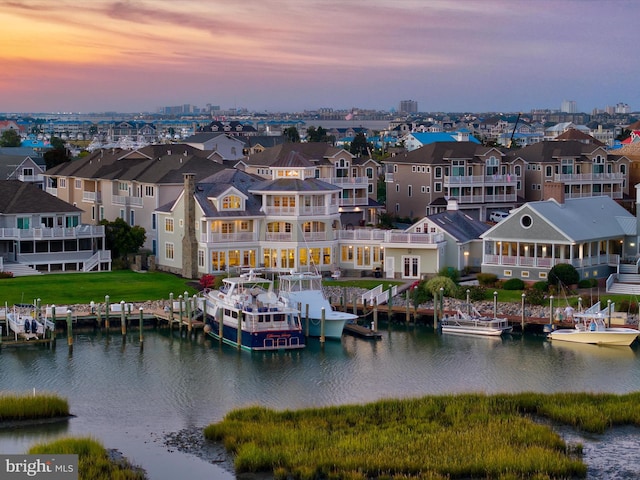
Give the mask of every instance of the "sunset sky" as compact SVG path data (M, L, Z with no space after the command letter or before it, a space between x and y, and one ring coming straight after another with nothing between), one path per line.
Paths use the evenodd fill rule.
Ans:
M559 108L563 99L574 100L582 112L623 102L640 111L640 59L637 53L640 18L640 0L339 0L124 0L0 0L0 112L48 112L155 111L159 106L189 104L244 108L255 111L300 111L328 107L336 109L397 109L400 99L418 100L420 111L528 111L533 108Z

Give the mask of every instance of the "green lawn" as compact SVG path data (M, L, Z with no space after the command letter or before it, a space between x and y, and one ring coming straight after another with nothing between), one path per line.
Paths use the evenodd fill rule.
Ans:
M112 302L118 302L122 300L129 302L136 302L169 298L169 293L173 292L176 297L186 291L190 294L195 293L195 289L188 286L186 280L171 274L156 272L139 273L131 271L115 271L109 272L54 274L20 277L8 279L0 279L0 304L32 303L36 298L40 298L43 305L52 304L62 305L75 304L87 304L91 301L104 302L104 297L108 294Z

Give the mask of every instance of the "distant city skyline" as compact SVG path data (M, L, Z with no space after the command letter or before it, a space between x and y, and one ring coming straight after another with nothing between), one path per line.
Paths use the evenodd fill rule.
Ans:
M325 0L249 0L238 3L186 0L178 2L144 0L73 2L66 0L0 0L0 61L4 68L0 80L0 112L153 112L160 106L191 104L199 106L218 105L223 109L245 108L251 111L294 112L324 108L389 110L397 109L400 101L412 98L423 112L525 112L535 108L559 110L564 100L574 101L579 111L588 113L624 102L633 111L640 111L640 93L636 87L640 66L634 54L640 2L629 0L594 1L582 0L403 0L389 1Z

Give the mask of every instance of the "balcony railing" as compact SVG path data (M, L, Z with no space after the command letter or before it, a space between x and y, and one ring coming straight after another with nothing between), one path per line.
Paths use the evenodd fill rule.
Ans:
M358 185L367 186L370 180L366 177L328 177L326 178L320 178L319 180L335 185L342 186L354 185Z
M246 242L257 241L257 234L253 232L218 233L211 232L201 234L200 241L206 243L223 243L242 242Z
M6 228L0 229L0 239L28 240L31 239L35 240L48 239L64 239L85 238L102 237L105 233L105 227L100 225L99 226L89 225L81 225L77 227L59 228L49 228L45 227L28 229Z
M568 183L566 184L577 183L584 183L601 182L603 181L615 183L622 183L625 178L625 174L619 173L593 173L571 174L554 174L554 181Z
M408 233L400 231L390 230L368 229L357 229L355 230L341 230L337 231L339 240L346 240L374 242L384 244L419 244L424 245L440 243L445 239L442 233L433 234L417 233Z
M608 196L613 199L623 199L623 192L619 191L605 191L601 192L565 192L565 198L578 198L600 196Z
M85 191L83 193L83 201L86 202L92 202L90 203L97 202L101 202L101 192L97 192Z
M266 232L265 236L265 240L268 241L276 241L280 242L285 241L293 241L293 233L283 232Z
M54 196L57 196L57 187L46 187L46 192Z
M340 206L357 206L368 205L368 197L364 196L366 197L360 197L340 198L339 200Z
M517 186L517 182L521 180L520 176L508 174L506 175L494 175L472 176L444 176L444 187L465 186L481 186L485 185L490 186Z
M143 204L143 197L128 196L124 196L114 195L112 198L113 205L119 205L132 206L141 207Z
M329 205L327 206L302 206L298 207L292 206L288 207L268 206L263 207L264 212L268 215L293 216L300 215L324 215L333 214L338 212L338 205Z
M502 194L482 195L449 195L448 197L451 199L455 199L460 204L486 203L503 202L517 202L517 195L514 191L514 193Z
M617 265L619 262L619 255L615 254L604 254L591 257L587 257L580 259L566 259L546 257L505 256L489 254L484 256L483 264L490 265L517 266L544 268L550 268L558 264L569 263L577 268L604 265Z
M33 175L28 175L20 174L22 175L18 175L18 179L23 182L39 182L43 181L43 175L39 174Z

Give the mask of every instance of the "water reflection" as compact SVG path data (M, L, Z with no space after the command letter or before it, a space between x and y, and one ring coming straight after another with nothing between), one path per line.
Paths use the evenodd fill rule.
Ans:
M60 338L56 349L32 348L2 350L0 376L1 389L21 392L52 391L68 398L74 415L67 424L0 432L0 453L23 453L32 443L61 435L93 435L110 448L118 448L133 461L144 465L152 479L179 477L187 467L191 479L229 479L234 477L219 467L192 455L168 449L163 440L166 434L200 427L220 419L232 409L250 405L262 405L280 410L351 403L364 403L383 398L405 398L431 394L536 391L540 392L591 391L621 393L640 390L637 348L615 349L586 349L579 346L551 344L544 337L511 335L498 339L436 334L432 329L412 326L382 328L382 340L372 341L346 336L340 341L328 341L323 345L316 339L311 339L306 349L287 352L242 352L204 336L188 339L184 332L164 330L145 332L143 349L136 330L123 337L119 332L80 332L75 334L73 351L68 350L65 338Z

